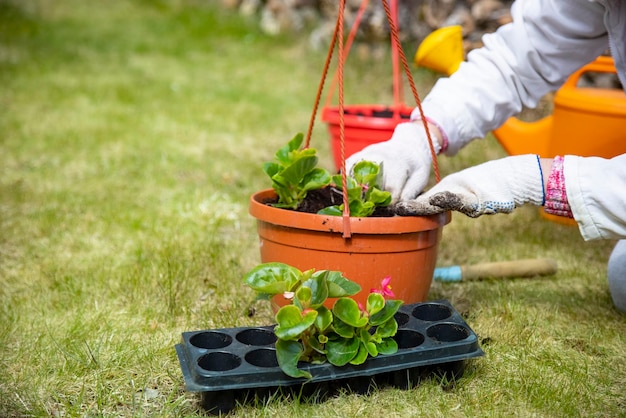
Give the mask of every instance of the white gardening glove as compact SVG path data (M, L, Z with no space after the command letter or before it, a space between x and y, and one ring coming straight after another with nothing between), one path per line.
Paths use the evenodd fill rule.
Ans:
M349 174L357 162L365 160L382 164L383 172L383 181L382 188L391 193L393 203L402 200L412 199L422 192L428 181L431 167L431 154L427 136L421 121L401 123L397 125L391 138L387 141L370 145L346 159L346 169ZM439 152L440 146L433 136L435 151Z
M510 213L517 207L527 203L539 206L543 204L545 198L544 194L543 177L538 155L521 155L508 157L484 163L447 176L427 192L421 195L417 199L399 202L396 206L397 212L402 215L428 215L451 210L458 211L472 217L477 217L485 214Z

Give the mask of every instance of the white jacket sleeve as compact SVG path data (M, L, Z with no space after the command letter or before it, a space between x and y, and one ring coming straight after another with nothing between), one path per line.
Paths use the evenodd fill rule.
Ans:
M604 22L605 9L601 4L587 0L517 0L511 9L513 22L501 27L494 33L484 36L484 48L477 49L468 54L468 58L452 76L438 81L424 101L423 108L426 115L437 122L446 133L449 141L446 154L452 155L473 139L485 137L486 133L498 127L511 116L521 111L523 106L534 107L545 94L559 88L571 73L594 59L608 48L608 37Z
M581 234L585 240L626 238L626 153L611 159L592 157L565 156L563 167L567 197L574 217L578 224Z

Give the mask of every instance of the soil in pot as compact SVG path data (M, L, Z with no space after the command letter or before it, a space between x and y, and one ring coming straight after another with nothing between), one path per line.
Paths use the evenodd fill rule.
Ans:
M335 205L341 205L343 202L343 196L342 191L334 187L326 187L324 188L308 192L306 197L297 210L298 212L311 213L315 214L316 213L323 208ZM391 206L385 207L377 207L372 216L373 217L391 217L396 215L396 214ZM277 199L269 199L263 203L270 205L277 202Z

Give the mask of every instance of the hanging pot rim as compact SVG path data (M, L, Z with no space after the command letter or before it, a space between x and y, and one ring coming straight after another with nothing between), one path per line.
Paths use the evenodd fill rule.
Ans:
M390 129L403 121L408 123L413 108L403 105L365 104L356 104L344 106L344 123L348 126L354 126L373 129ZM339 124L339 106L327 106L322 109L321 116L323 121L329 124L335 125ZM387 111L394 113L389 117L385 117L372 115L373 112L382 112ZM408 117L401 117L405 115Z
M277 195L273 189L265 189L252 194L250 200L249 213L256 219L281 226L308 230L341 233L343 229L343 218L338 216L322 215L300 212L271 206L265 203L276 199ZM439 229L450 222L451 218L450 212L426 216L363 217L350 217L350 226L352 234L398 234Z

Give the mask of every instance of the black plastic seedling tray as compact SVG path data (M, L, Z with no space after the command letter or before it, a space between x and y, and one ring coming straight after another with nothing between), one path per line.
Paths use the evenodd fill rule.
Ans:
M417 383L420 377L433 372L442 372L454 378L460 377L464 372L465 360L483 355L477 336L447 300L403 305L395 316L399 326L395 339L399 347L398 353L370 358L362 365L333 366L329 363L321 364L301 363L299 367L307 370L312 374L312 379L292 378L283 373L277 363L274 346L276 339L272 326L228 328L186 332L182 333L182 343L175 345L187 389L191 392L201 392L203 407L213 413L223 413L234 407L236 401L253 396L262 396L279 390L296 392L302 394L305 385L308 393L323 392L327 394L332 389L342 386L361 392L367 391L371 385L391 384L398 387L409 387Z

